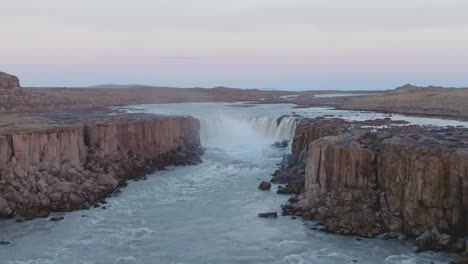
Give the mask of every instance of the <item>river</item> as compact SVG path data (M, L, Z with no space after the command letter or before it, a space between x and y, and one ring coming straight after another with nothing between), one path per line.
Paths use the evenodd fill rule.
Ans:
M0 246L0 263L80 263L175 263L379 263L446 263L453 257L447 254L430 252L414 254L411 241L367 239L329 234L310 229L315 223L287 217L268 219L256 217L259 212L280 211L280 205L287 201L288 196L276 195L274 185L271 192L258 191L257 186L263 180L268 181L277 164L288 149L278 149L271 146L275 140L291 139L296 122L294 118L284 118L279 126L276 121L279 116L294 113L309 116L331 115L360 120L386 116L382 114L333 110L322 108L294 109L291 104L248 106L237 104L209 103L130 106L127 111L163 114L193 115L201 120L202 143L206 150L202 164L182 167L171 167L148 176L146 180L130 182L120 195L107 199L106 209L96 208L68 213L55 213L66 218L58 223L44 219L37 219L20 223L9 220L0 220L0 240L12 242L5 246ZM406 119L412 122L422 124L468 125L464 122L412 117L392 116L397 119Z

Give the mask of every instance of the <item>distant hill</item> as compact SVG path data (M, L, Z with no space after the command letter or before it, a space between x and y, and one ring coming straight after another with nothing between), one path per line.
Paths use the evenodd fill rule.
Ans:
M103 85L98 85L87 87L90 88L115 88L122 89L137 88L146 87L150 87L152 86L137 84L128 84L124 85L120 84L101 84Z
M395 91L400 92L441 92L458 89L468 89L468 88L445 87L439 86L416 86L411 84L407 84L400 87L395 88Z

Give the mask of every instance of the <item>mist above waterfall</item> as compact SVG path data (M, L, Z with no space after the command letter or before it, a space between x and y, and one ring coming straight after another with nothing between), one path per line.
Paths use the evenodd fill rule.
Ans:
M248 118L235 118L223 115L219 115L214 117L200 117L201 127L201 138L203 143L219 143L232 144L250 142L254 143L258 141L273 140L277 141L286 140L291 140L294 134L295 127L297 122L297 118L285 116L279 117L272 117L264 116Z

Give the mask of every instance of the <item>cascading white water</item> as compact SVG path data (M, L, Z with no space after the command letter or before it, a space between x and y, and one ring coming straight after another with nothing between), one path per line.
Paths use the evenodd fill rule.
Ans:
M297 118L289 116L275 117L268 117L268 116L249 118L244 118L238 119L226 116L219 116L214 118L212 117L209 118L199 117L201 124L201 136L203 143L224 142L233 143L241 141L254 141L259 140L260 137L273 139L278 141L285 140L290 140L294 137L294 132L297 122Z
M276 140L290 140L294 137L294 132L297 122L297 118L288 116L284 116L282 117L256 117L249 120L249 124L264 135L275 139Z
M217 117L199 117L201 125L200 133L202 144L236 144L236 143L249 141L257 139L261 135L244 120L240 119L236 119L231 117L225 116L219 116Z

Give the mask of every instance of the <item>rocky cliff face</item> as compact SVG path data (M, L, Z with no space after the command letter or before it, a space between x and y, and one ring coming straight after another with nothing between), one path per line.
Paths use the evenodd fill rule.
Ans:
M18 128L8 131L2 131L0 138L0 216L7 217L16 215L27 216L45 216L51 211L66 211L88 207L109 194L126 181L167 165L178 165L195 164L200 162L199 120L188 117L163 117L151 115L120 115L98 121L92 120L81 124L23 128Z
M322 221L328 231L344 234L354 234L367 237L372 237L383 234L384 237L396 237L402 235L419 236L428 231L439 235L430 247L434 249L461 249L460 241L455 238L465 236L468 232L468 130L459 128L425 128L413 126L397 126L389 120L383 120L359 122L348 122L338 119L327 120L320 119L304 119L296 131L294 142L292 162L286 167L305 166L304 192L298 197L294 197L283 207L286 213ZM300 175L290 175L290 177L300 177Z
M10 90L19 89L20 85L19 80L17 77L3 72L0 72L0 89L6 89Z

